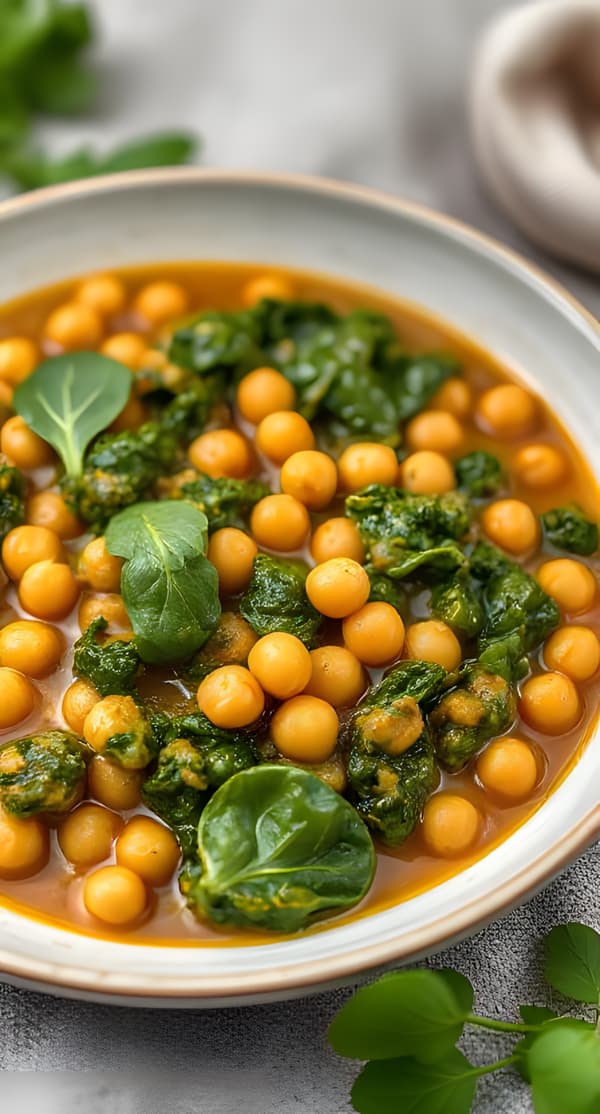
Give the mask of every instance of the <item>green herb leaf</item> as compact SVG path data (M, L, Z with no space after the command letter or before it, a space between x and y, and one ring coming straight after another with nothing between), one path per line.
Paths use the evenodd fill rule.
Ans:
M449 1049L443 1057L432 1064L424 1064L414 1059L400 1058L368 1063L355 1081L351 1094L354 1109L363 1114L470 1114L477 1084L477 1072L458 1049Z
M527 1056L527 1065L531 1081L533 1101L536 1114L596 1114L600 1106L600 1037L593 1025L583 1022L568 1021L550 1024L532 1043Z
M197 148L197 139L188 134L187 133L161 133L134 140L115 150L99 161L99 168L95 173L111 173L134 169L143 169L151 167L177 165L190 161Z
M600 934L590 927L574 922L553 929L546 937L544 943L545 958L544 967L545 978L552 986L566 996L573 998L577 1001L600 1005Z
M52 445L62 459L68 476L74 478L81 474L84 451L92 439L114 419L126 404L131 390L131 372L120 363L93 352L77 352L45 360L16 390L14 396L14 408L32 430Z

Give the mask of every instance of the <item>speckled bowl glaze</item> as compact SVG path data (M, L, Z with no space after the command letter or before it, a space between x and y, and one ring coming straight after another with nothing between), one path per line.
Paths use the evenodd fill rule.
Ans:
M189 169L130 173L42 191L0 205L0 300L87 271L133 263L195 259L263 262L319 271L375 286L418 304L479 341L549 401L598 473L600 466L600 331L595 320L542 272L482 235L441 215L365 189L309 178ZM468 934L534 893L600 833L600 741L597 731L564 781L526 823L474 865L429 891L385 911L259 947L156 947L94 939L0 908L0 973L8 981L63 994L131 1004L212 1007L290 997L355 977L360 972L414 959Z

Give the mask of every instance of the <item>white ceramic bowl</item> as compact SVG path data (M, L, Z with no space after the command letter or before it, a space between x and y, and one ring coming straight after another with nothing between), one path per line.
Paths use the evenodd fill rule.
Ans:
M0 301L81 272L136 262L196 259L265 262L321 271L376 286L421 305L478 340L541 393L557 411L597 471L600 463L600 332L594 318L536 268L475 231L430 211L364 189L320 180L190 169L131 173L42 191L0 205ZM47 925L0 907L0 970L9 981L77 996L148 1005L221 1005L289 997L395 961L414 959L472 932L509 907L523 901L590 843L600 832L600 740L596 734L565 781L519 830L470 868L433 889L389 910L337 927L259 947L149 947L96 940Z

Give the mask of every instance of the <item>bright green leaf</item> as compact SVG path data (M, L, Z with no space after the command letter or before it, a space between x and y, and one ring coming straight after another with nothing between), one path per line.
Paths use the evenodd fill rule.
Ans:
M555 927L546 937L544 943L545 960L544 965L544 975L549 984L566 996L573 998L577 1001L600 1005L600 934L591 928L576 922Z
M472 1012L474 996L473 986L467 978L459 972L450 968L443 968L436 971L437 975L443 978L451 991L455 996L465 1014L466 1015Z
M196 139L188 134L182 133L165 133L145 137L131 142L117 149L100 161L98 173L109 173L160 166L178 165L189 161L195 152L197 145Z
M548 1026L532 1043L527 1056L527 1065L531 1081L533 1101L536 1114L597 1114L600 1109L600 1037L592 1024L570 1022L557 1022Z
M521 1018L526 1025L543 1027L547 1023L556 1020L559 1015L544 1007L523 1005L519 1007ZM534 1031L525 1035L514 1047L514 1053L518 1057L515 1067L526 1081L530 1083L527 1055L533 1042L539 1036L538 1032Z
M354 1108L360 1114L467 1114L471 1111L477 1083L477 1072L458 1049L450 1049L443 1058L432 1064L425 1065L414 1059L400 1058L368 1063L358 1077L352 1089L351 1095Z

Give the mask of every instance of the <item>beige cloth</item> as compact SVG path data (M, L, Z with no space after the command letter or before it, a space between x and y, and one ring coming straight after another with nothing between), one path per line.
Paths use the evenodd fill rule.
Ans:
M484 180L496 200L531 239L561 257L600 272L600 0L541 0L504 12L487 30L477 50L470 92L470 114L475 153Z

